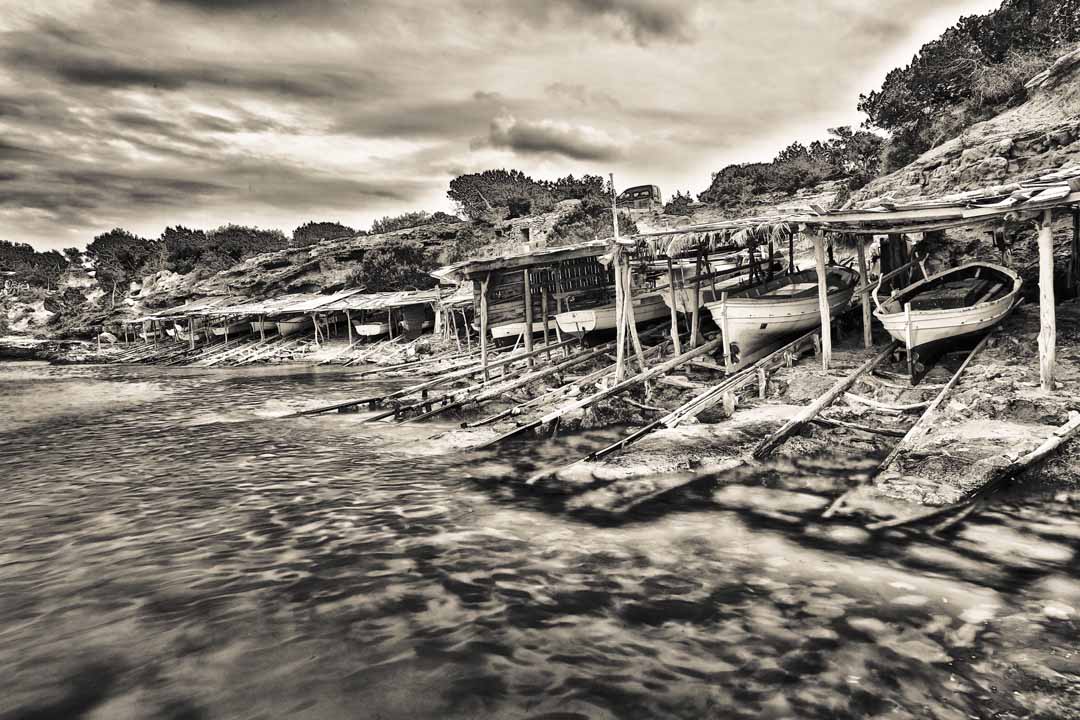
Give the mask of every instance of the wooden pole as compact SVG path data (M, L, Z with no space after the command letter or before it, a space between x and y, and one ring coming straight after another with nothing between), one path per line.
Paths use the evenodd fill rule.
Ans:
M677 308L679 295L682 289L676 287L672 260L670 256L667 259L667 269L670 299L670 313L671 323L670 332L673 343L674 351L676 355L682 354L681 344L678 327L678 315Z
M524 332L525 344L525 351L530 354L533 349L533 308L530 272L528 268L523 270L523 286L525 326ZM530 357L528 361L529 368L533 368L535 365L534 357Z
M616 382L622 381L625 377L625 326L624 321L625 315L624 292L623 288L622 255L621 248L616 245L613 257L615 284L616 332Z
M888 358L896 348L898 344L894 341L881 353L867 361L852 373L833 385L829 390L807 406L778 430L768 437L761 441L752 453L752 457L759 460L768 455L788 437L797 431L830 404L841 394L851 387L858 378Z
M1054 378L1054 368L1056 360L1056 332L1055 299L1053 282L1054 278L1054 255L1052 225L1052 210L1046 209L1039 227L1038 241L1039 253L1040 323L1041 329L1038 339L1040 355L1040 378L1043 391L1052 393Z
M549 303L547 282L544 282L541 287L541 308L543 328L544 346L550 348L549 324L549 319L548 304ZM550 363L551 357L551 352L549 348L547 358Z
M794 231L789 231L788 244L788 274L792 274L796 272L794 246L794 241L795 235Z
M261 314L257 317L259 318L259 322L260 342L265 342L266 338L265 333L265 314Z
M194 351L195 347L195 341L194 322L193 318L189 317L188 319L189 339L189 349Z
M821 324L822 360L823 369L828 370L831 363L831 314L828 299L828 277L825 262L824 235L819 232L814 232L813 239L818 285L818 295Z
M490 277L490 273L484 277L481 283L480 304L481 315L480 322L480 338L482 371L484 383L490 379L488 365L488 292Z
M645 359L640 339L637 332L635 315L633 305L633 300L631 270L630 262L628 261L625 269L624 292L624 300L626 305L625 318L627 329L642 371L645 371Z
M1073 226L1071 244L1071 250L1069 258L1070 268L1070 290L1075 294L1078 283L1080 283L1080 207L1073 207L1072 212Z
M346 317L348 337L348 340L350 347L353 343L353 327L351 321L351 312L349 309L345 309Z
M690 347L693 348L697 347L700 341L700 313L701 297L700 292L702 261L702 248L699 243L695 266L695 274L691 323Z
M728 307L727 305L728 293L724 291L721 295L721 318L720 327L723 340L723 354L725 370L730 372L732 368L731 346L729 340L730 334L728 322Z
M865 236L855 235L860 288L864 290L861 295L864 348L869 349L872 345L872 324L871 301L869 295L864 289L869 288L865 248Z

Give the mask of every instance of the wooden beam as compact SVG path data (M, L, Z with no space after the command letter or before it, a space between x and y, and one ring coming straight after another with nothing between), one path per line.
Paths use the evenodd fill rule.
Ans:
M616 381L622 381L625 377L625 312L622 265L622 252L620 247L616 246L613 255L613 265L615 280L616 332Z
M828 299L828 279L825 258L824 235L819 232L814 232L812 236L815 254L815 260L818 284L818 295L821 326L822 356L823 369L828 370L830 366L832 346L831 341L831 314Z
M778 430L760 442L752 452L752 458L760 460L767 456L788 437L796 432L815 417L826 407L855 383L858 378L888 358L896 348L897 344L894 340L884 351L867 361L853 372L833 385L829 390L807 406Z
M700 294L701 278L702 255L703 249L699 243L697 250L697 254L695 266L695 271L690 341L689 342L691 348L696 348L701 340L700 331L700 312L701 298Z
M195 347L195 343L194 322L193 318L189 317L188 319L189 337L189 349L194 351Z
M1054 255L1052 221L1052 211L1048 209L1044 211L1038 234L1039 260L1040 318L1040 333L1038 339L1040 358L1040 376L1042 391L1052 392L1054 380L1054 368L1056 360L1056 330L1055 299L1053 282L1054 278Z
M531 353L533 349L533 307L531 287L530 270L527 268L522 271L523 275L523 284L525 327L524 331L525 347L526 353ZM531 368L535 366L534 358L530 357L527 364Z
M869 293L863 293L861 298L863 330L864 348L869 349L872 345L872 317ZM869 288L865 246L865 235L855 235L857 260L861 288Z

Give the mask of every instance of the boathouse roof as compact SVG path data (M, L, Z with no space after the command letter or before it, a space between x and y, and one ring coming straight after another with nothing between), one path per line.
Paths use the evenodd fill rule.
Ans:
M467 260L432 271L431 275L441 280L450 280L458 282L475 279L487 273L509 270L546 266L566 260L587 257L596 257L607 253L609 243L605 239L586 243L538 249L523 253L492 258L472 260Z

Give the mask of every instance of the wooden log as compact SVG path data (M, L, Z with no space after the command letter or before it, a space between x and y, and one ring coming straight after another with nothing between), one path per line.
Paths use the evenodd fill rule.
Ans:
M754 459L760 460L767 456L788 437L800 429L855 383L858 378L888 358L896 348L898 344L894 341L882 352L865 362L853 372L833 385L829 390L807 406L778 430L758 444L751 454Z
M922 415L878 466L875 472L875 476L886 470L900 454L925 435L931 430L935 414L949 392L958 382L961 376L971 362L982 350L986 345L990 336L989 332L979 342L962 363L942 389L929 404Z
M616 384L611 387L574 401L551 412L537 420L513 430L479 446L478 449L487 448L530 429L554 422L570 412L588 407L603 399L615 395L655 377L664 374L696 357L703 355L718 348L723 339L718 337L700 346Z
M861 297L863 330L864 348L868 349L872 347L872 316L869 296L864 293ZM856 235L857 262L860 282L860 287L869 287L867 269L864 236Z
M668 256L666 261L669 291L671 299L670 308L670 318L671 322L670 333L676 355L682 353L678 327L677 294L672 259Z
M1080 432L1080 413L1073 411L1068 422L1054 430L1046 440L1033 450L992 471L986 481L979 487L969 492L958 502L938 507L925 509L909 515L871 523L865 526L869 530L903 527L947 514L956 510L961 510L960 516L936 526L932 532L939 532L950 527L974 510L974 506L1002 487L1011 479L1023 471L1041 462Z
M530 270L527 268L523 270L523 293L525 324L524 336L525 344L525 351L530 354L533 349L533 305L531 287ZM530 356L528 363L530 368L534 367L535 363L534 358Z
M480 327L481 363L483 367L483 378L486 382L489 378L488 361L488 290L490 279L490 273L487 273L481 283L480 290L480 308L481 312Z
M844 428L874 434L895 437L903 437L906 433L901 430L895 430L890 428L880 427L873 427L836 419L823 417L819 416L811 422L829 427Z
M828 277L825 262L824 235L819 232L814 232L813 239L818 286L819 310L820 314L822 351L821 356L823 369L828 370L831 363L832 344L831 333L831 314L828 299Z
M348 309L345 310L346 315L346 319L348 334L348 340L350 349L354 344L353 335L353 328L351 320L351 311Z
M1049 393L1053 391L1056 356L1056 317L1054 287L1054 255L1052 225L1052 210L1046 209L1039 227L1038 240L1039 253L1040 329L1038 340L1040 359L1040 379L1042 391Z
M846 400L851 401L881 410L899 413L924 409L930 404L929 401L905 404L893 404L885 403L850 392L846 392L844 396Z
M188 319L189 337L189 349L194 351L195 347L195 343L194 322L193 318L189 317Z

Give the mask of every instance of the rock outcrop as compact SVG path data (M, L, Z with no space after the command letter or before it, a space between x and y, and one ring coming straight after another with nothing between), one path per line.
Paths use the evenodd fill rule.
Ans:
M1048 69L1027 83L1030 95L1025 102L990 119L967 128L961 135L930 150L909 165L889 175L877 179L853 195L849 203L851 207L868 207L886 200L901 200L937 196L1031 178L1047 170L1080 160L1080 48L1061 57Z

